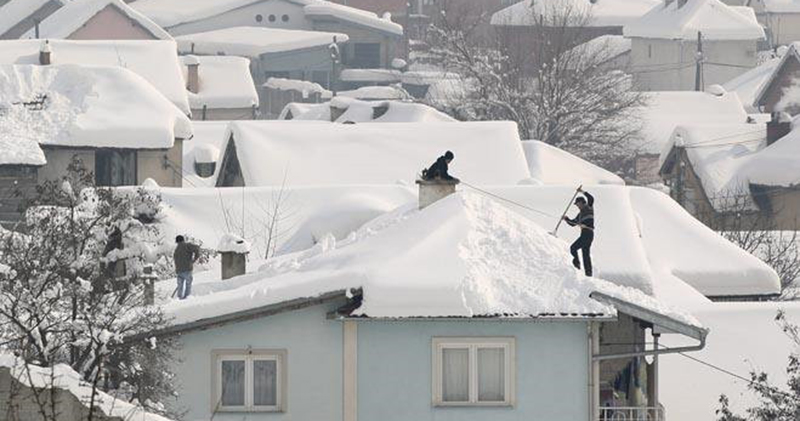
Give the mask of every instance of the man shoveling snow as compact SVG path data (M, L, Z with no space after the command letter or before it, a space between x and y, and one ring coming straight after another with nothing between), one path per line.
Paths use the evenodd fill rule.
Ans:
M583 193L585 197L580 197L576 198L574 204L579 208L579 212L575 218L571 219L566 216L562 217L566 223L571 226L579 226L581 229L580 237L570 246L570 251L573 257L573 265L580 270L581 264L578 255L578 250L582 251L583 264L586 276L592 276L591 247L594 237L594 213L593 211L594 197L580 188L579 187L578 192Z

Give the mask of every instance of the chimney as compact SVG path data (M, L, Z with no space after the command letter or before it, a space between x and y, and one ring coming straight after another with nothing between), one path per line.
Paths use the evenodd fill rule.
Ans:
M39 57L39 65L51 65L51 48L48 40L44 40L41 44L40 48Z
M191 92L196 94L199 93L199 67L200 63L198 58L193 55L189 55L185 57L184 62L186 64L188 72L187 73L187 89Z
M419 196L419 209L423 209L435 202L456 192L456 186L461 182L458 180L425 180L419 179L415 182L419 187L418 198Z
M246 257L250 250L250 246L249 242L234 234L224 234L217 249L222 257L221 276L222 280L230 279L236 276L244 275L246 272Z
M771 120L767 124L767 146L772 145L786 135L792 130L791 123L791 118L786 112L771 112Z

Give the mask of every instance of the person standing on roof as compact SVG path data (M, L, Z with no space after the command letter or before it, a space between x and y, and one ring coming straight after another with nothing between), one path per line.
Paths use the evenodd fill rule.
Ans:
M177 245L173 254L176 273L177 275L177 292L178 298L182 300L186 298L191 294L191 290L193 279L193 264L197 261L200 256L200 250L197 245L186 242L182 235L178 235L176 238Z
M430 181L436 180L457 181L457 179L449 174L449 165L454 158L453 152L447 151L444 155L439 157L428 169L423 170L422 176L423 180Z
M586 276L592 276L591 247L594 237L594 209L593 211L594 198L590 193L586 192L579 188L578 192L583 193L585 197L580 197L576 198L574 204L580 209L578 214L573 220L564 215L564 221L571 226L579 226L581 229L580 237L570 246L570 251L573 258L573 265L578 269L582 268L577 251L581 249L584 269Z

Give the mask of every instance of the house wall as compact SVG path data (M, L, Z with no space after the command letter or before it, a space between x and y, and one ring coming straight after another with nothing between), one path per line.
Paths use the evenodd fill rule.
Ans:
M222 14L199 20L166 28L168 32L175 36L240 26L266 27L288 29L312 30L312 25L306 19L301 5L296 4L281 0L265 0L235 9ZM276 15L275 22L269 22L269 15ZM283 22L282 17L285 13L289 18L287 22ZM260 23L256 20L259 14L262 18Z
M37 10L32 14L18 23L3 34L0 34L0 39L18 39L35 26L35 22L41 22L61 7L61 4L57 1L51 0Z
M647 91L695 90L695 69L697 45L696 41L669 40L645 38L633 38L631 56L632 73L639 89ZM705 87L715 84L723 84L757 65L757 41L703 41L703 47L705 62L703 69L703 81ZM713 63L727 64L727 66L714 65Z
M800 13L774 13L758 12L757 8L757 18L759 22L767 28L768 36L771 40L772 46L787 45L795 41L800 41ZM756 4L760 4L760 2L753 2Z
M40 184L48 180L60 180L67 172L67 168L75 156L82 161L84 168L91 172L94 172L95 166L95 154L93 149L59 148L43 148L47 164L39 169L38 176L38 180Z
M257 112L251 107L246 108L235 108L231 109L215 108L207 108L205 112L201 109L192 109L192 120L199 121L241 120L252 120L256 118L255 113Z
M552 323L454 320L449 322L429 321L367 321L358 323L358 419L389 421L425 420L448 421L491 420L495 421L512 420L585 420L589 417L588 398L589 374L587 324L582 322ZM516 338L516 403L514 407L444 408L432 406L432 338L441 336L507 336Z
M770 113L774 111L784 111L792 115L797 115L800 111L800 102L795 103L778 110L777 104L784 98L786 89L800 81L800 61L792 54L784 63L775 78L759 100L757 104L762 111L766 113Z
M343 63L345 68L355 67L351 65L354 57L354 45L360 43L375 43L380 44L380 68L389 68L393 58L398 57L401 50L400 37L393 37L378 31L333 20L315 19L313 23L313 29L317 31L336 32L347 34L349 38L348 42L340 46L342 55Z
M800 230L800 189L796 188L776 188L771 190L768 194L770 205L772 212L769 219L771 225L770 228L777 230L786 230L795 231Z
M69 36L68 39L79 40L153 40L157 39L154 35L124 14L116 7L109 5L103 9L90 19L81 27Z
M287 353L287 372L288 376L287 409L282 413L218 413L213 417L214 421L309 420L319 420L334 421L342 419L342 341L343 323L326 319L326 313L342 306L343 302L331 303L211 329L186 333L180 336L181 360L175 368L177 390L181 392L174 405L179 409L187 410L184 420L207 420L212 418L211 402L212 396L211 381L212 351L223 349L285 349Z

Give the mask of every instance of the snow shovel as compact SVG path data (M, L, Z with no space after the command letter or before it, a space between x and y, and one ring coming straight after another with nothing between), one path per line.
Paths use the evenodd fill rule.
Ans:
M557 236L557 232L564 218L569 210L570 206L572 205L578 194L581 190L582 189L582 185L580 185L575 191L575 192L570 200L567 205L566 208L559 219L556 226L554 230L551 234L554 236Z

